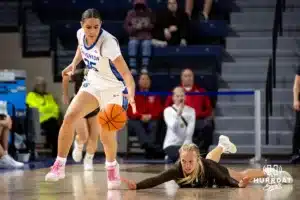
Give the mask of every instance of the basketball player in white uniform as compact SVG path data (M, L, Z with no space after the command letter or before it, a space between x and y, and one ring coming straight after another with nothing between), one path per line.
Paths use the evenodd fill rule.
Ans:
M117 104L122 106L126 109L129 102L132 107L134 112L136 112L136 106L134 101L135 89L135 84L132 76L124 59L121 54L119 45L116 38L101 28L101 18L99 12L94 9L88 9L83 13L81 22L82 28L77 33L78 42L79 42L75 57L70 65L62 71L62 75L67 76L70 71L74 72L76 67L82 59L89 69L86 79L83 83L79 91L72 101L67 110L60 130L58 142L58 155L55 162L50 171L45 178L46 181L57 181L65 177L65 169L66 159L73 141L74 133L74 125L77 120L82 118L89 113L99 107L102 109L108 104ZM116 132L109 132L102 129L100 132L100 139L103 145L106 158L105 164L107 172L108 189L118 189L121 184L119 170L119 165L116 160L117 147ZM125 90L127 90L126 99L124 94Z

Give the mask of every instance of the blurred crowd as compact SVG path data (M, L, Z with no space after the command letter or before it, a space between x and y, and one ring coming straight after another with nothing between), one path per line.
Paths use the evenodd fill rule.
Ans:
M205 0L202 11L197 8L197 3L192 0L186 0L185 5L185 9L179 8L177 0L168 0L167 8L154 14L148 6L146 0L133 0L133 9L128 11L126 18L124 22L124 27L129 36L128 49L129 61L129 65L133 74L137 74L139 70L136 66L140 66L140 73L147 73L148 69L149 61L151 57L151 46L162 47L173 45L185 46L189 44L197 43L198 37L193 37L193 32L196 33L197 26L193 27L192 25L193 21L197 21L201 19L207 20L211 12L213 0ZM137 55L141 55L141 61L137 60Z
M145 149L146 155L145 153L146 158L150 158L161 157L162 154L165 154L169 160L176 161L178 157L178 152L179 148L182 144L192 142L198 145L202 153L207 152L209 147L212 143L214 127L214 112L211 99L207 96L203 95L188 95L188 92L205 92L204 88L194 83L194 72L190 69L184 69L181 74L181 84L176 87L172 90L172 96L168 96L165 100L162 96L136 95L137 113L133 114L130 106L128 112L129 121L128 122L128 129L129 135L136 135L142 148ZM146 73L142 73L139 77L137 85L138 86L137 91L142 92L151 92L151 79L150 75Z

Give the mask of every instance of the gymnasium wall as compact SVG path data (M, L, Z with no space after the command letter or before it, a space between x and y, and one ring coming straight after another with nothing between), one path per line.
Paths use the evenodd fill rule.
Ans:
M56 99L58 104L61 106L61 110L64 111L66 107L62 104L61 99L61 83L54 83L52 73L52 58L48 57L34 58L22 58L21 39L21 35L18 33L0 33L0 61L1 59L0 69L21 69L26 70L27 74L26 85L27 83L27 92L33 89L34 81L36 76L44 76L48 84L48 91L53 94ZM70 87L70 96L73 92L73 87Z

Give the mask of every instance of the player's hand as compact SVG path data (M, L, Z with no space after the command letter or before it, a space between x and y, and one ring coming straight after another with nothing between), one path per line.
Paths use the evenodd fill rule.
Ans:
M239 187L241 188L245 188L250 182L250 178L248 177L244 177L239 183Z
M136 190L136 183L133 181L126 179L122 177L121 176L121 181L126 184L128 188L132 190Z
M71 63L70 65L65 68L62 72L62 77L69 76L70 76L75 73L76 67Z
M132 108L132 111L135 115L136 111L136 105L134 97L134 95L132 96L127 94L123 94L123 96L125 96L128 100L128 101Z
M296 111L299 111L300 109L300 102L298 101L294 101L293 106Z
M129 104L131 105L133 113L135 114L136 112L136 105L134 97L128 97Z

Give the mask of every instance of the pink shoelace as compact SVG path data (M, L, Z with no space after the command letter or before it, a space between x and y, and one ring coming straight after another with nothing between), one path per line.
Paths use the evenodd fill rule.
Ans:
M51 168L51 172L57 175L61 174L60 173L60 169L62 166L57 160Z
M109 181L113 181L117 180L116 171L115 172L115 167L107 167L108 177Z

